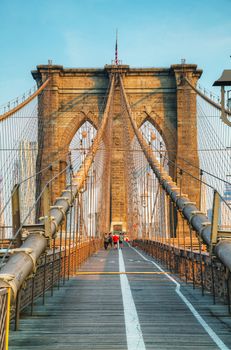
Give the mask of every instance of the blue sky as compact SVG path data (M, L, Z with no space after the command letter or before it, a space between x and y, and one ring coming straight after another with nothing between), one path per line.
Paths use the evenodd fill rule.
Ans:
M1 18L0 23L0 105L15 97L22 94L35 84L30 72L39 64L46 64L48 59L52 59L54 64L60 64L66 67L102 67L114 58L115 37L116 27L119 31L119 58L126 64L138 67L167 67L175 63L180 63L181 58L185 58L187 63L195 63L204 71L200 84L212 90L211 84L220 76L223 69L231 68L231 0L188 0L182 1L164 0L43 0L0 0L0 7Z

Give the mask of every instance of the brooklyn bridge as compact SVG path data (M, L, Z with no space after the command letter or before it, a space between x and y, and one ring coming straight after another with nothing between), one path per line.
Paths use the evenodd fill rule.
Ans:
M203 71L194 64L187 64L184 60L179 64L174 64L167 68L134 68L117 61L102 68L64 68L49 61L47 65L39 65L32 73L36 86L0 109L0 336L0 350L110 349L130 350L159 349L231 349L231 343L231 172L231 100L224 87L231 85L231 71L227 71L213 84L221 87L221 95L218 99L213 93L201 88L198 81ZM110 244L109 232L112 237L118 236L118 244Z

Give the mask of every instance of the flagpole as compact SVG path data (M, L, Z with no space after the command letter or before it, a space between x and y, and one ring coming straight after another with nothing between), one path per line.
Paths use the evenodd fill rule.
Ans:
M116 29L116 38L115 53L115 65L118 65L118 29Z

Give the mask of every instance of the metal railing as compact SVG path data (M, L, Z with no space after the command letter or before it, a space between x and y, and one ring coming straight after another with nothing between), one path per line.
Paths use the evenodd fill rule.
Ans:
M8 348L9 331L10 311L10 288L0 288L0 350L7 350Z
M187 249L180 246L171 245L156 241L144 240L133 240L133 246L138 247L154 258L160 263L166 267L168 271L175 274L186 283L191 284L193 288L200 287L201 289L202 297L207 292L211 293L213 300L213 304L216 304L216 300L217 298L227 305L229 314L231 310L230 304L231 300L231 277L230 273L224 265L215 257L210 255L206 252Z
M102 245L102 239L92 238L82 240L78 241L76 245L72 244L69 250L69 242L53 241L53 247L43 255L39 259L36 271L36 273L32 274L25 284L19 289L16 300L11 309L11 320L14 321L14 329L18 331L19 325L20 314L24 309L32 315L35 301L40 297L43 306L48 295L53 296L55 289L58 289L65 284L67 280L69 280L71 276L74 276L76 272L83 262L99 249Z

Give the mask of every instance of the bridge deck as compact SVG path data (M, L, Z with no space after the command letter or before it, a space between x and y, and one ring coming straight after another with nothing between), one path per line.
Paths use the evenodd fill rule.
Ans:
M47 297L45 306L41 306L41 300L37 300L33 317L24 315L20 321L20 331L11 333L9 350L41 350L70 349L74 350L97 349L123 350L162 349L231 349L231 320L224 305L212 305L212 297L207 295L202 298L199 291L193 291L191 286L181 285L181 291L187 299L183 301L180 295L176 293L176 284L153 264L154 260L143 253L141 253L148 261L131 248L126 247L121 251L115 250L101 251L94 255L82 266L81 271L123 271L123 260L126 271L141 272L137 274L80 275L71 279L59 290L55 290L53 298ZM190 310L186 303L192 303L203 319L203 327L198 321ZM208 334L210 330L216 332L211 336L215 337L216 344ZM156 274L142 274L142 272L159 272ZM132 304L130 290L134 301Z

